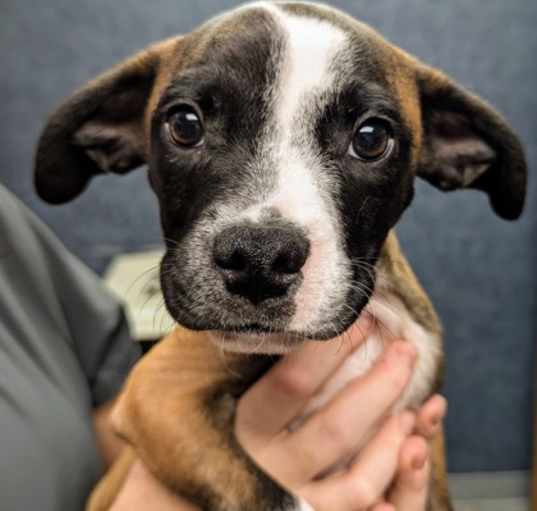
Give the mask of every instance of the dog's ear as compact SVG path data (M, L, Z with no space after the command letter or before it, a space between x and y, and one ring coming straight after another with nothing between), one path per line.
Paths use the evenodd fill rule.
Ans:
M39 141L35 159L35 186L40 197L51 203L64 203L74 198L84 190L93 175L110 172L122 174L132 170L145 162L146 154L144 135L144 116L148 102L158 71L162 44L153 46L122 63L91 82L68 99L53 113L43 131Z
M486 192L496 213L506 219L516 219L521 215L525 199L527 172L525 156L519 140L503 118L492 107L451 80L440 72L424 65L419 65L417 69L418 90L421 103L423 130L423 151L417 174L441 190L452 190L460 188L475 188Z

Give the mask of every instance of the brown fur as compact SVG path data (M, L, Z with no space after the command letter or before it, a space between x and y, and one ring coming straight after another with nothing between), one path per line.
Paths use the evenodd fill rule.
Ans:
M149 140L148 134L150 131L151 117L155 110L159 100L164 90L171 80L174 69L173 63L178 59L182 60L180 54L182 50L182 37L174 37L151 46L148 50L152 59L158 61L158 72L145 110L144 121L144 140ZM146 159L149 154L149 148L146 146Z
M438 510L452 510L450 499L448 484L446 458L444 430L436 435L432 442L431 447L432 470L430 496L429 509L433 511Z
M399 298L414 317L418 323L424 327L427 331L441 337L441 326L438 318L431 303L405 258L402 252L398 241L394 231L391 231L386 240L377 266L382 275L387 274L389 277L387 284L388 290Z
M227 447L230 442L234 408L227 404L251 382L253 373L263 367L236 355L222 354L203 333L195 333L178 327L174 332L155 347L134 369L119 400L115 413L116 428L125 439L135 446L139 455L158 478L183 495L198 500L208 484L217 493L227 500L229 509L238 508L238 502L251 504L251 509L255 509L255 493L257 482L250 462ZM220 400L216 409L209 410L209 406L216 394L230 398ZM107 501L109 499L94 499L88 510L107 509L93 504ZM97 491L109 494L110 488L101 486Z

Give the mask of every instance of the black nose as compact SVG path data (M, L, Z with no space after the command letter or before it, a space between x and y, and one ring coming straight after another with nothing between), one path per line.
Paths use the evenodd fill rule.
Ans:
M299 229L289 226L282 227L268 226L255 226L241 225L228 228L221 232L215 239L213 256L216 266L223 276L226 287L230 293L240 295L246 298L256 305L264 300L274 297L283 296L291 285L297 280L309 254L309 242L305 236Z

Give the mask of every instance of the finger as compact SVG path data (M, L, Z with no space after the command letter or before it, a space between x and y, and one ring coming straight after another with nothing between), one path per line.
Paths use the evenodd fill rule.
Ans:
M446 415L447 411L447 401L443 396L436 394L429 399L420 409L418 412L416 430L420 434L429 440L440 431L442 422Z
M327 342L308 342L300 349L284 357L274 367L246 392L239 402L237 412L236 434L241 442L249 443L254 435L259 442L271 438L282 431L300 411L322 385L367 336L372 323L369 313L364 313L345 335L345 340L337 338Z
M390 492L387 500L394 505L397 511L425 511L427 503L430 477L430 458L428 445L424 438L419 436L412 436L407 439L401 449L398 475Z
M348 455L358 451L367 440L404 390L410 378L416 354L415 348L405 341L395 341L387 348L385 353L369 372L351 382L330 402L306 421L301 427L284 438L281 444L282 452L278 455L287 457L291 462L285 464L286 475L292 480L304 480L314 477Z
M304 489L306 499L313 504L316 509L328 509L346 510L369 509L383 501L385 492L392 482L398 467L401 447L405 440L412 431L415 424L415 416L409 412L404 412L400 415L389 417L380 430L367 445L349 470L342 474L319 481L314 481Z

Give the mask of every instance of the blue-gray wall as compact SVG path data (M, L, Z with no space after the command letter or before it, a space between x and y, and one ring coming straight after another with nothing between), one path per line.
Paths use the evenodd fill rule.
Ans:
M407 254L438 309L446 327L447 369L445 392L451 404L447 426L450 468L456 471L528 468L530 461L531 390L535 379L535 342L537 335L537 242L536 180L531 178L528 207L522 221L510 224L494 217L484 196L474 192L445 195L420 182L414 204L398 229ZM119 251L133 250L160 241L156 205L141 171L124 178L97 179L87 194L71 205L53 208L39 203L31 187L32 151L48 111L75 88L124 57L158 39L189 30L208 17L239 2L228 0L92 0L79 1L69 0L1 0L0 5L0 44L2 76L0 86L0 179L34 209L82 259L99 271ZM331 3L374 25L391 40L444 70L498 107L512 123L527 147L531 170L537 162L537 2L533 0L462 0L450 1L416 0L340 0Z

